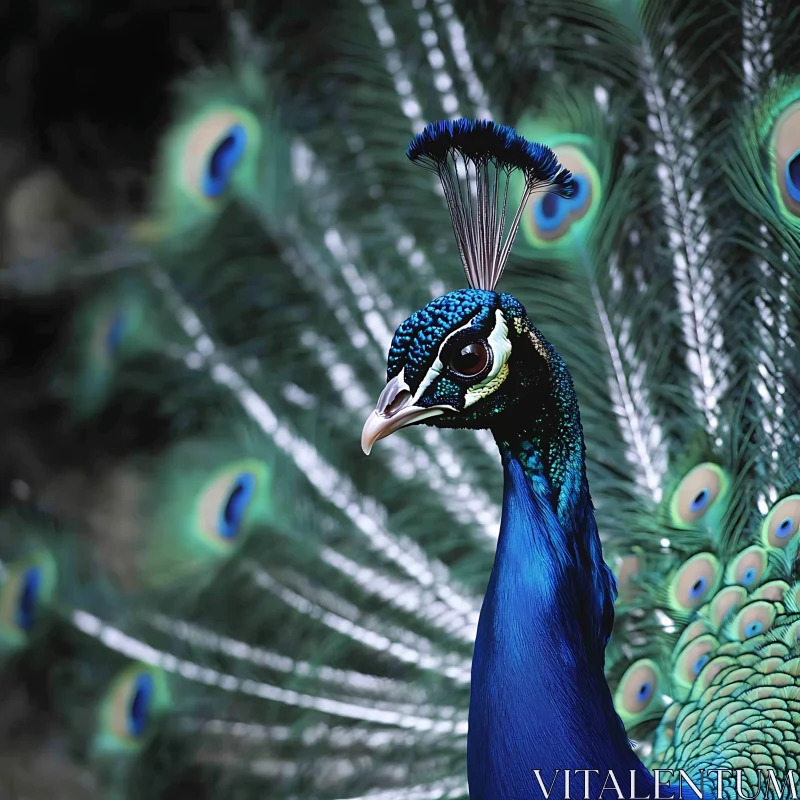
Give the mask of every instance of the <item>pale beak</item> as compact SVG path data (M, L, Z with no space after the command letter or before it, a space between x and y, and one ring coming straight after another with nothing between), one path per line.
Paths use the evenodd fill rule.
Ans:
M361 444L363 452L368 456L375 442L388 436L401 428L424 419L440 415L447 410L453 410L448 406L436 406L424 408L410 404L412 394L399 375L390 380L380 395L376 409L369 416L362 431Z

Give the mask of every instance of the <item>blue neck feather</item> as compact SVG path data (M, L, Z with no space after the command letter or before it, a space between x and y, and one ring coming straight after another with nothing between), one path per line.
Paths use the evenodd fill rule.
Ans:
M630 770L635 770L638 797L652 796L653 781L632 751L614 706L603 672L604 641L589 641L586 630L592 626L586 588L595 582L571 545L576 532L564 531L551 504L551 490L546 476L527 472L518 459L508 451L503 454L505 485L502 523L495 561L482 609L473 659L468 746L468 771L471 800L509 800L545 797L534 772L537 768L546 790L554 783L551 798L564 798L564 770L597 769L600 774L590 774L590 797L599 798L609 770L614 770L624 793L630 787ZM583 536L598 537L587 492L584 499ZM572 797L584 797L583 774L571 775ZM604 797L618 797L613 790Z
M555 436L536 434L495 435L501 448L505 480L503 514L496 556L480 618L473 660L468 743L468 772L471 800L526 800L549 796L554 800L565 798L564 771L571 770L569 797L584 798L584 774L574 770L598 770L588 774L590 798L618 798L616 790L608 782L608 771L613 771L625 796L653 797L654 781L633 752L614 706L603 672L605 647L613 624L614 578L604 562L584 470L582 433L570 378L558 356L551 352L551 404L542 417ZM631 770L635 771L635 795L630 794Z

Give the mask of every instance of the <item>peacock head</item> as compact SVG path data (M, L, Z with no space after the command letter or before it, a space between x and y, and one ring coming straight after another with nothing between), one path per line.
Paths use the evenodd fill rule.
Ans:
M576 189L571 173L560 165L554 153L545 145L528 142L511 128L490 122L460 119L432 123L413 139L406 153L410 160L436 172L442 183L461 259L471 288L454 291L432 301L401 324L395 335L388 355L387 384L362 431L362 448L367 455L376 441L407 425L422 423L441 427L492 428L526 397L548 370L552 349L528 321L524 308L513 296L493 291L505 266L527 201L535 192L548 191L569 199ZM505 236L507 199L518 202Z
M362 448L368 455L375 442L406 426L420 423L449 428L491 428L514 411L536 387L548 369L548 346L528 322L525 309L512 295L474 289L460 289L433 300L402 323L395 334L388 356L387 384L380 396L376 409L369 417L362 432Z

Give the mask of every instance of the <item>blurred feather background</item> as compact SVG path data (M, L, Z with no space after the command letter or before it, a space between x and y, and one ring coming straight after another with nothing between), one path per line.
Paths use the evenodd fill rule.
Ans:
M607 555L629 589L609 651L609 677L624 690L640 657L669 659L690 617L652 576L672 573L710 539L725 563L797 481L791 378L795 371L793 281L797 197L769 188L764 132L795 100L794 11L788 2L549 0L339 0L327 2L8 2L0 19L0 498L0 795L16 798L465 798L465 735L472 642L499 526L502 480L492 436L415 427L366 460L360 452L359 431L383 384L386 351L395 327L413 310L463 282L443 197L431 176L406 164L408 139L432 119L489 116L570 151L570 167L590 185L586 208L566 210L567 227L541 227L533 210L502 288L515 291L570 367L581 403L591 484ZM696 529L666 512L687 471L710 460L724 464L735 490L725 522ZM623 718L646 755L666 700L689 690L662 685Z

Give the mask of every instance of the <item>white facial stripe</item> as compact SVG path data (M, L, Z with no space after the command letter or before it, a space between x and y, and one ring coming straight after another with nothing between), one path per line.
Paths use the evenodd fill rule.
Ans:
M504 381L508 373L507 363L512 347L507 335L508 329L505 319L501 311L497 309L495 313L495 325L488 339L488 343L493 353L493 365L489 373L481 383L468 389L465 396L465 408L491 393ZM411 402L415 404L428 388L441 374L444 369L444 365L437 354L436 359L420 384ZM445 339L439 349L439 354L443 351L450 339L461 331L471 327L473 319L469 321L450 333ZM402 374L404 380L404 370Z
M405 366L401 371L397 377L401 388L406 390L410 392L410 388L405 380Z
M495 391L500 384L504 381L508 373L507 362L512 349L508 336L508 328L504 316L501 311L497 308L495 325L487 341L493 353L493 365L488 375L478 384L468 389L465 398L465 408Z
M412 400L412 404L416 404L417 400L421 397L434 380L439 377L444 368L444 366L439 357L439 355L443 350L450 339L459 332L470 327L475 315L466 323L450 333L443 341L440 347L436 358L433 364L426 374Z
M441 373L444 367L437 354L437 357L434 363L426 374L417 391L413 397L411 402L415 404L433 382Z

